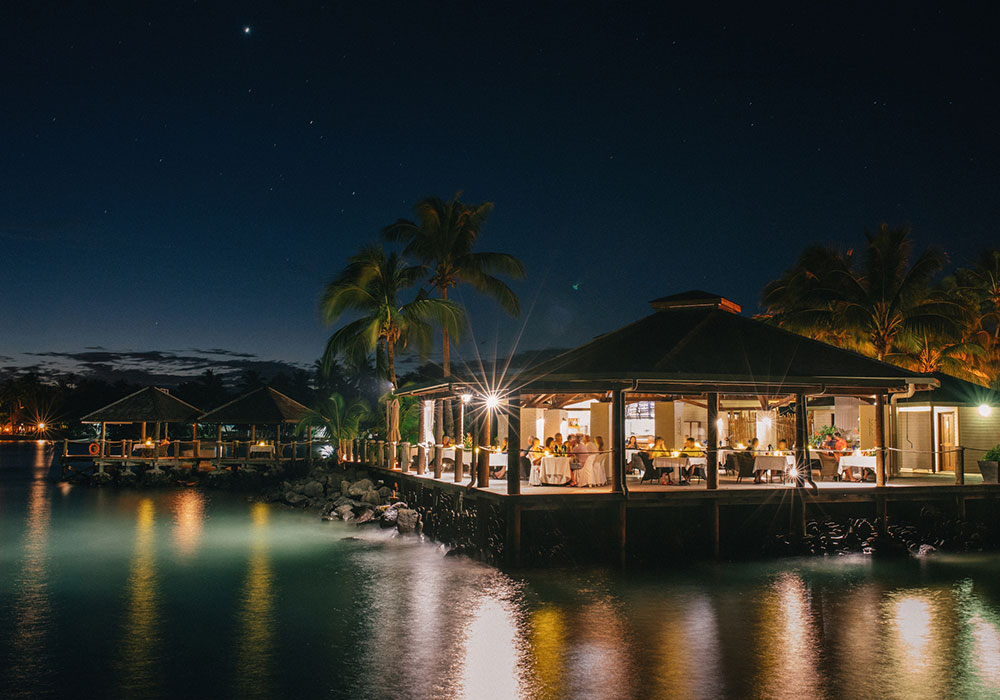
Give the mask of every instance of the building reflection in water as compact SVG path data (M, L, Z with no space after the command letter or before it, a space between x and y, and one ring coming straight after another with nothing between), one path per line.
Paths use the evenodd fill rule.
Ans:
M540 700L547 700L564 697L564 665L566 657L566 641L565 637L566 615L560 607L546 606L535 611L531 617L530 650L531 648L535 679L538 685L537 694Z
M498 596L487 593L478 600L465 634L464 655L460 697L469 700L526 698L531 696L521 660L522 650L521 634L514 615L511 602Z
M160 624L157 600L155 506L151 498L141 498L136 509L136 527L132 560L127 586L126 614L122 641L119 648L118 670L121 681L119 685L125 697L146 697L156 692L160 683Z
M174 523L173 536L176 550L182 558L190 558L197 553L201 540L205 516L205 497L202 492L192 489L187 489L176 494L172 504Z
M810 605L810 593L801 577L795 572L785 572L776 578L760 601L761 629L756 638L748 639L746 653L759 656L759 664L755 695L771 698L824 698L828 688L823 681L819 665L818 636Z
M239 633L236 651L236 679L237 695L242 698L266 698L272 695L275 611L274 594L274 577L270 562L269 527L269 504L257 503L250 509L251 521L250 554L242 596L242 608L239 615Z
M956 661L954 638L944 627L954 630L954 623L955 601L950 591L913 588L887 595L883 604L883 614L886 650L886 681L891 680L891 690L886 692L887 697L914 699L921 698L939 698L948 696L950 671Z
M15 582L16 589L12 613L13 621L12 654L6 675L11 682L6 684L8 688L14 689L12 697L33 697L36 689L45 685L54 672L48 656L49 643L47 638L52 616L48 579L50 504L49 487L46 481L48 461L44 443L38 443L36 447L33 469L34 479L30 486L24 543L24 556L20 573Z

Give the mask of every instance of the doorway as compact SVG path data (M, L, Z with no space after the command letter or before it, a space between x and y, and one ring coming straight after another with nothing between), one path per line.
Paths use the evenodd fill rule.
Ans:
M954 471L957 465L958 458L957 445L956 412L943 412L938 414L939 458L939 471Z

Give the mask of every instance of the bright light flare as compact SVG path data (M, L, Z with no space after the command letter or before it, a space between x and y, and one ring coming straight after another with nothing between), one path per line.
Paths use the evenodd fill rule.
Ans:
M981 404L978 408L978 412L980 416L985 418L990 416L992 412L992 408L987 404Z
M472 398L472 394L466 393L461 395L461 398L462 402L466 404L470 402Z
M485 403L486 409L490 411L494 411L498 409L500 405L500 399L495 393L491 393L486 395L485 399Z
M794 479L798 477L799 475L799 470L797 467L793 466L788 469L788 473L791 478Z

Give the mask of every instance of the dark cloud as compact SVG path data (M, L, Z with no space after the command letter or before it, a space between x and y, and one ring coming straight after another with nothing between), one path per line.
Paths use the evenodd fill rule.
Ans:
M111 382L124 381L129 383L174 386L210 370L226 380L234 381L244 371L252 370L266 379L278 374L307 369L309 366L276 360L255 359L255 355L218 348L210 350L193 350L187 353L157 350L133 351L119 351L89 348L79 352L59 352L55 351L28 353L31 357L44 358L38 362L14 367L7 366L6 370L21 373L30 371L52 378L68 375L74 375Z
M233 357L248 358L256 357L256 355L251 353L243 353L219 348L205 349L191 348L192 351L200 354L211 355L220 355Z

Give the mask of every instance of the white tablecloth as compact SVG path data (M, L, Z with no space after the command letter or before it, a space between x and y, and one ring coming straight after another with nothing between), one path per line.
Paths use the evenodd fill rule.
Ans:
M848 469L852 469L852 475L854 469L858 469L858 474L860 477L861 470L866 468L874 471L876 468L876 456L855 455L849 454L841 457L838 468L838 472L842 472Z
M785 456L765 455L758 455L754 461L754 472L770 471L775 472L782 472L794 465L794 456L790 455Z
M454 461L456 457L456 447L449 447L447 448L441 448L442 459L450 459ZM472 450L463 450L463 465L471 465L472 461Z
M274 455L274 446L270 445L252 445L249 449L249 457L270 457Z
M532 468L532 472L529 482L535 485L547 484L552 485L559 485L564 484L570 481L572 477L570 464L572 460L568 457L544 457L541 461L540 465Z

